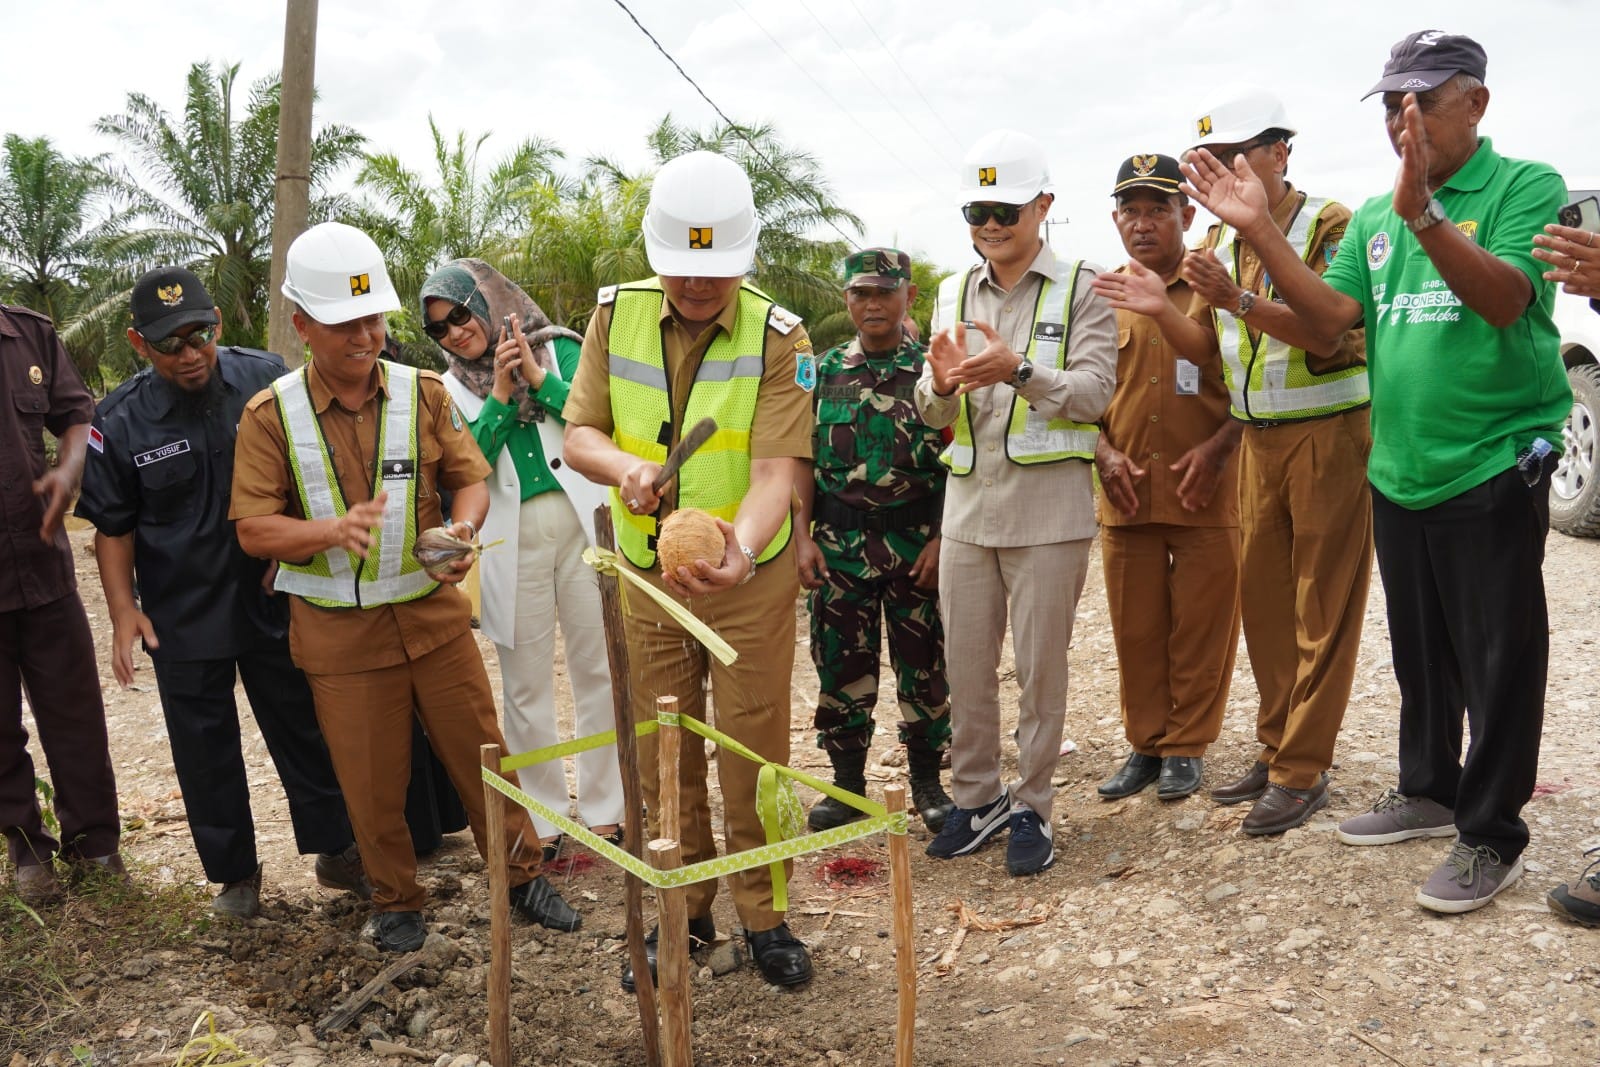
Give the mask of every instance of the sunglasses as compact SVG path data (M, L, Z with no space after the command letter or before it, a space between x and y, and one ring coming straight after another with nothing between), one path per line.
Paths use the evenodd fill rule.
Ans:
M477 284L465 300L455 305L442 319L426 322L423 327L424 334L437 341L443 339L452 327L464 327L472 318L472 313L468 306L468 302L478 291Z
M1231 168L1236 158L1241 155L1245 155L1256 149L1270 146L1278 141L1273 138L1265 138L1252 141L1236 148L1212 152L1216 159L1225 167Z
M202 350L213 341L216 335L216 326L199 328L186 336L174 334L155 342L144 338L148 347L161 354L169 356L179 354L185 347L195 350Z
M1027 205L1016 205L996 203L981 203L976 202L963 205L962 213L969 226L983 226L992 218L1001 226L1013 226L1019 221L1023 210Z

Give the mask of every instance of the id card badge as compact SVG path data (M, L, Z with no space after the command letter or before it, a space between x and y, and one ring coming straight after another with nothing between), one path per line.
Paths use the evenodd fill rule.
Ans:
M1179 358L1176 362L1176 396L1198 396L1200 392L1200 371L1198 366L1185 359Z

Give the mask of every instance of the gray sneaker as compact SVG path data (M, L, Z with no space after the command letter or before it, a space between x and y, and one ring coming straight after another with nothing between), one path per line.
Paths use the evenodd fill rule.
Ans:
M1453 811L1428 798L1406 796L1393 789L1384 792L1368 813L1342 821L1335 834L1342 843L1360 846L1384 845L1412 839L1452 837L1456 835Z
M223 889L212 902L211 911L220 916L244 919L256 917L260 911L260 887L263 867L258 863L254 873L245 879L225 884Z
M1520 856L1509 864L1503 862L1495 850L1487 846L1469 846L1457 841L1446 859L1433 873L1418 891L1416 899L1419 905L1429 910L1446 914L1459 914L1483 907L1502 891L1515 883L1523 873L1523 864Z

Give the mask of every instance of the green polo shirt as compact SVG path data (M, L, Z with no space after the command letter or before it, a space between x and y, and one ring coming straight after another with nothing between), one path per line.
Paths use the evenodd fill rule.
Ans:
M543 493L561 490L548 464L536 423L518 423L516 405L502 403L491 394L485 400L477 418L470 423L472 432L487 460L492 464L496 462L502 449L509 449L519 480L522 501ZM562 335L552 341L562 378L547 373L541 386L532 393L549 415L564 424L561 416L581 354L580 343Z
M1435 193L1452 224L1500 259L1524 271L1532 285L1534 298L1517 322L1501 330L1489 324L1455 297L1413 234L1393 211L1390 192L1370 199L1355 213L1336 257L1323 277L1329 285L1361 303L1366 328L1373 444L1367 473L1373 486L1392 502L1411 509L1432 508L1515 466L1516 454L1538 436L1561 450L1561 431L1572 403L1552 316L1555 287L1541 278L1545 266L1531 256L1532 237L1554 219L1565 197L1564 179L1547 164L1499 157L1488 138L1480 138L1478 151Z

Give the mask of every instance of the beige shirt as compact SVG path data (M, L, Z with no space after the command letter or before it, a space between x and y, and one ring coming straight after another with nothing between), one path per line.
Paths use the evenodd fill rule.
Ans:
M1003 382L967 394L975 455L972 473L948 478L942 535L981 547L1002 548L1055 543L1092 537L1096 532L1091 463L1076 461L1024 466L1008 460L1004 444L1015 389ZM1072 299L1064 369L1036 365L1031 380L1020 389L1022 398L1041 414L1091 424L1103 415L1116 385L1117 333L1114 310L1089 287L1099 267L1085 262L1079 272ZM1027 352L1035 309L1045 278L1064 285L1071 276L1071 262L1061 263L1046 243L1022 279L1009 292L997 286L987 263L968 279L964 313L968 320L989 323L1016 353ZM925 368L916 390L916 403L926 423L940 428L953 424L959 412L959 398L938 396L933 389L931 366ZM931 330L944 329L936 307Z

